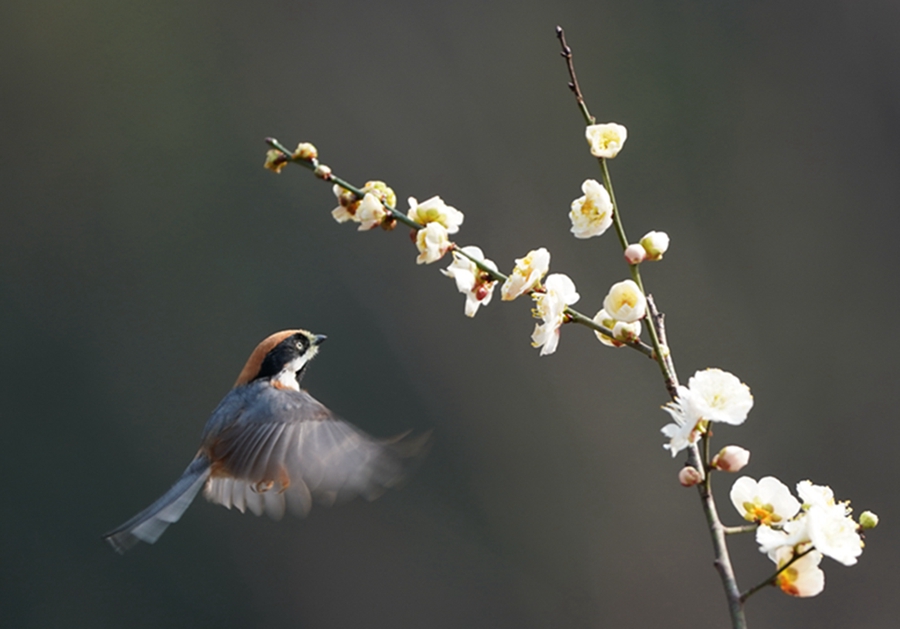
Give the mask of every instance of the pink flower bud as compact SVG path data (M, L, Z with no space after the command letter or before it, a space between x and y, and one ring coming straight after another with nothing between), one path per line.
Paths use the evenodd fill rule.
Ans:
M729 445L724 447L713 459L711 463L712 467L725 472L737 472L749 463L750 452L742 447L733 445Z
M695 468L691 466L685 466L679 471L678 478L680 484L685 487L689 487L694 486L703 481L703 475Z
M634 265L639 264L645 260L647 256L647 253L644 247L638 243L634 243L629 245L628 245L624 251L624 255L626 262L630 265Z

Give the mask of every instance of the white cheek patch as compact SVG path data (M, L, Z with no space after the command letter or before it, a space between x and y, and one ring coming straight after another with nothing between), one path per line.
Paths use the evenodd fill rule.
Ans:
M299 384L297 378L297 373L316 355L318 348L313 346L303 355L289 362L275 378L273 378L273 383L278 387L300 391Z

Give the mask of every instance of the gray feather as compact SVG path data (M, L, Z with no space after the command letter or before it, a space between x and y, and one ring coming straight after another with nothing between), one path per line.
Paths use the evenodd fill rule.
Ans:
M169 525L178 521L186 509L190 505L209 476L210 470L209 461L204 457L200 456L193 460L176 483L161 497L147 508L117 528L107 533L103 537L118 553L123 553L140 541L152 544L158 539Z

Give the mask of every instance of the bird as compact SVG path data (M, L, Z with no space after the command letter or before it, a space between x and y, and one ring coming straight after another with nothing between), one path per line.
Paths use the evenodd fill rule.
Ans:
M337 416L300 386L301 379L326 337L297 328L273 333L255 347L231 390L213 411L202 432L200 449L175 484L149 507L102 536L120 555L141 541L154 544L170 524L178 521L202 488L208 501L280 520L286 511L303 518L314 501L328 505L360 495L371 501L401 481L414 462L418 461L430 445L430 433L414 436L407 432L391 439L375 439Z

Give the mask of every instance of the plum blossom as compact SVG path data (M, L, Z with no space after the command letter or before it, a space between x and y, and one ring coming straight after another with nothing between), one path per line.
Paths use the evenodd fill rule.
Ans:
M738 425L744 422L753 404L753 398L748 387L732 374L717 368L711 368L696 372L689 380L688 387L694 396L694 402L698 407L700 413L704 419Z
M454 251L453 256L454 260L449 267L441 272L445 275L454 279L460 292L466 295L465 312L466 316L474 317L479 307L490 303L497 281L493 279L474 262L470 259ZM461 249L462 252L480 261L490 269L497 271L497 267L494 262L485 259L482 250L476 246L466 246Z
M431 223L438 223L445 227L448 234L456 234L459 230L459 226L464 222L464 214L455 208L446 204L439 196L434 196L419 204L414 196L408 198L409 207L408 216L413 221L426 226Z
M530 251L524 258L516 259L516 265L501 288L501 299L507 301L512 300L536 287L549 269L550 253L544 247Z
M366 193L363 199L359 204L354 217L360 224L357 230L362 231L369 230L377 226L381 225L385 218L388 214L380 200L372 193Z
M810 541L822 554L848 566L856 564L863 549L863 543L858 531L858 524L849 516L849 508L845 503L828 506L814 505L806 512L807 530Z
M636 283L632 280L626 280L613 285L604 300L603 307L612 318L628 323L637 321L646 315L646 298Z
M814 549L793 562L795 551L791 548L779 548L770 558L775 562L779 569L792 562L778 574L775 581L777 586L784 592L792 596L801 597L810 597L819 594L824 588L824 573L819 567L823 555Z
M417 264L430 263L434 262L442 258L450 246L447 230L441 223L435 222L430 222L416 233L416 245L420 253L416 260Z
M794 517L799 511L801 506L798 500L792 496L789 489L775 477L765 477L757 481L750 477L744 476L736 480L730 492L731 501L737 510L745 520L766 525L775 524L781 524Z
M623 146L627 138L627 129L623 126L616 123L607 123L591 125L586 127L585 135L590 147L591 154L596 157L601 158L614 158L619 152Z
M594 179L586 179L582 185L583 196L572 202L569 217L572 223L571 231L576 238L583 239L602 235L612 224L614 208L607 190Z
M676 398L662 407L672 418L675 422L662 427L661 432L669 439L669 443L662 446L671 451L673 458L679 452L697 441L700 435L699 424L702 418L692 401L692 396L688 387L678 385Z
M559 328L564 320L564 314L566 307L577 302L580 297L572 280L564 274L550 274L545 284L545 292L535 292L532 296L536 304L534 311L535 316L543 320L543 324L536 324L532 337L532 346L541 348L540 356L555 352L558 344L559 336Z

